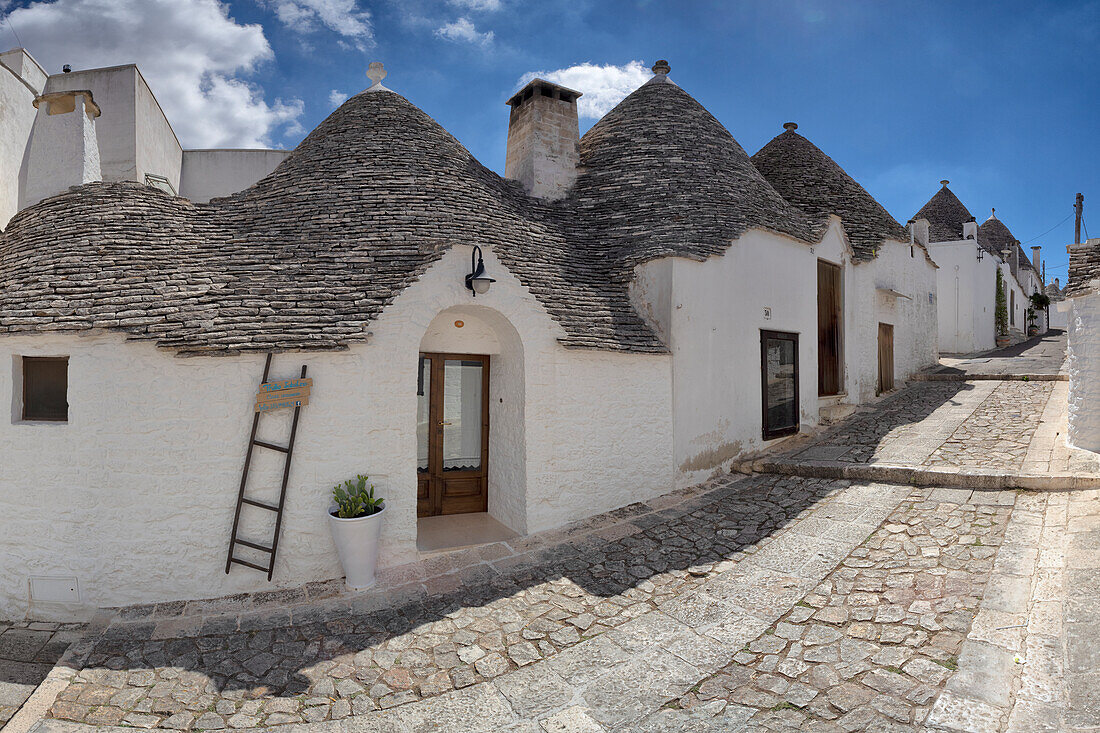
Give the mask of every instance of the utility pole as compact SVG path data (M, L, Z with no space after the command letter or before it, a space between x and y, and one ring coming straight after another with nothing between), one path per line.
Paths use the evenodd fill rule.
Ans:
M1083 210L1083 193L1077 193L1075 203L1075 229L1074 244L1081 244L1081 229Z

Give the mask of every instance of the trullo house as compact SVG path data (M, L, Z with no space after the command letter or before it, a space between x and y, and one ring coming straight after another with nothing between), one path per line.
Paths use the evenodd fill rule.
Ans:
M220 596L341 576L326 519L333 484L365 472L387 501L380 560L384 569L416 561L447 544L475 544L487 533L523 535L552 528L706 479L733 461L873 398L936 359L936 270L925 249L833 161L790 127L751 159L723 125L670 77L667 63L578 140L577 92L536 78L511 98L505 177L487 169L436 122L380 79L341 105L291 152L183 151L134 66L47 77L22 50L1 56L0 90L21 112L1 135L7 220L0 238L0 388L11 414L0 422L0 615L81 616L98 606ZM258 383L272 353L270 379L295 378L306 365L313 389L300 412L272 581L243 565L224 570ZM256 448L248 478L248 496L262 505L278 497L284 455ZM259 441L286 446L292 409L262 414ZM240 537L270 537L274 516L259 505L245 505ZM262 566L264 551L240 545L235 556ZM475 293L466 276L484 268Z

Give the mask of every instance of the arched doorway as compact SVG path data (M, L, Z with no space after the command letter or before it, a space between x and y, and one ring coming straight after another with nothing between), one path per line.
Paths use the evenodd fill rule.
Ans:
M494 309L473 305L448 308L435 317L422 337L418 358L417 403L417 484L418 546L425 551L498 540L526 531L526 454L524 412L525 402L523 348L519 334L507 318Z

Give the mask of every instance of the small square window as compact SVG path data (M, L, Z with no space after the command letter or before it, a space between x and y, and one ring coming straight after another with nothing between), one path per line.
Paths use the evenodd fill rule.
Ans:
M22 362L23 402L22 419L30 421L68 421L67 384L68 357L23 357Z

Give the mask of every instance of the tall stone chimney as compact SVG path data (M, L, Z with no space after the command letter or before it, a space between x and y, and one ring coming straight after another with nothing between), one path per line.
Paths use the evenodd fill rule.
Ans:
M33 101L37 111L26 156L20 199L20 210L43 199L65 191L70 187L101 180L100 153L96 134L95 119L100 116L100 108L95 104L91 90L71 90L42 94Z
M1040 254L1041 246L1031 246L1032 254L1032 264L1038 276L1042 271L1040 261Z
M581 93L541 79L534 79L506 102L511 108L506 152L505 177L520 182L531 196L552 200L564 198L576 179L579 159L579 134L577 100Z

